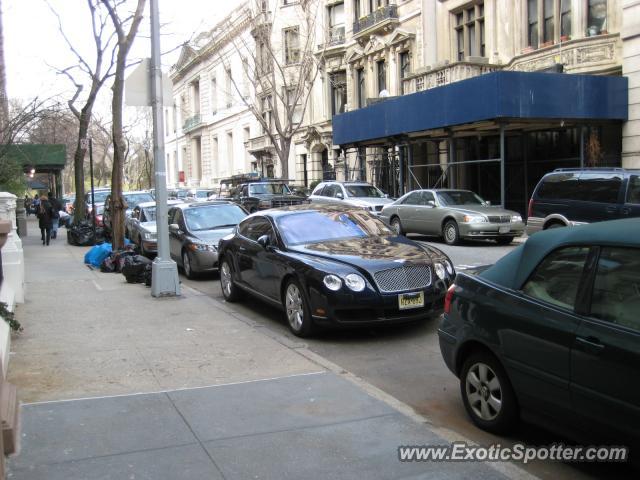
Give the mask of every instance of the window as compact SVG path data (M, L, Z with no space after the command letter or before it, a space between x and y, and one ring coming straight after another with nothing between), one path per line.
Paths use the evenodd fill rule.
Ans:
M271 95L267 95L261 98L261 115L265 123L262 126L262 132L264 135L268 131L272 130L272 99Z
M263 41L257 43L257 57L258 65L256 70L256 74L260 75L271 72L272 67L271 56L268 45Z
M343 43L345 39L344 5L344 3L337 3L328 7L328 23L329 27L327 43L331 45Z
M231 69L225 69L225 85L226 93L225 91L226 97L226 107L229 108L232 106L233 100L232 84Z
M366 106L365 77L364 70L365 69L361 68L356 71L356 84L357 94L358 108L362 108Z
M212 137L211 153L212 163L212 168L216 169L218 164L219 152L219 143L218 138L219 137L216 136Z
M403 81L410 73L410 52L406 51L400 53L399 56L400 80L400 93L404 95L404 86Z
M302 120L302 108L300 100L300 93L298 93L296 87L292 87L287 89L285 93L286 97L288 115L290 115L292 125L293 124L299 124Z
M218 94L217 83L217 79L213 76L211 83L211 110L214 116L217 112Z
M411 192L402 202L403 205L419 205L420 203L420 192Z
M455 49L458 62L462 61L468 56L485 56L484 6L482 2L479 2L466 7L459 11L453 13L454 17L455 33L454 37L456 42Z
M240 223L239 228L239 234L251 240L256 241L262 236L267 234L269 235L273 235L273 230L269 221L263 217L253 217Z
M590 247L567 247L552 252L541 262L524 285L522 292L529 296L553 305L573 310L579 285L586 260Z
M616 323L640 331L640 317L638 313L640 309L640 250L631 248L624 248L608 247L601 250L592 295L591 316Z
M595 173L588 172L581 174L579 180L580 186L579 199L584 201L606 203L617 203L622 182L622 178L620 174Z
M300 61L299 31L299 27L291 27L283 30L284 37L285 61L286 65L297 63Z
M640 176L636 175L632 175L629 179L626 203L640 204Z
M606 33L607 29L607 0L588 0L587 15L587 23L588 35L592 36L597 34Z
M344 70L339 72L331 73L329 76L331 96L331 109L332 115L340 114L345 112L346 103L347 101L346 78L346 73Z
M423 205L429 205L431 201L435 206L435 199L433 193L429 192L421 192L421 200L420 204Z
M227 160L232 166L234 162L234 154L233 137L233 133L231 132L227 132Z
M384 90L386 90L386 64L385 60L381 60L376 62L377 68L377 76L378 94Z
M242 74L243 74L242 78L243 82L242 87L242 93L243 97L248 98L249 96L249 67L248 62L246 59L242 59Z
M552 44L559 41L564 41L570 38L572 27L572 21L571 0L527 0L528 32L528 46L535 48ZM542 25L541 30L538 26Z
M173 133L176 133L177 127L178 118L177 115L177 108L174 106L172 109L173 130Z
M360 4L360 0L353 0L353 2L354 22L358 22L361 14Z

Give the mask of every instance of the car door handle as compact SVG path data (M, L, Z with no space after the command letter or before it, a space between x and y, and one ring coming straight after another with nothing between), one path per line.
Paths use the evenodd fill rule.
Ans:
M598 355L604 350L605 346L604 344L600 343L599 339L595 337L590 336L588 337L576 337L576 342L578 347L586 352Z
M617 211L617 207L607 207L606 209L607 213L615 213Z
M625 207L626 208L622 208L622 212L623 214L628 215L630 213L630 209Z

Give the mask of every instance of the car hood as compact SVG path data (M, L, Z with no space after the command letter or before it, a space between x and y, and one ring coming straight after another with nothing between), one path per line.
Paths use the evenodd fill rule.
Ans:
M468 206L446 206L442 208L462 213L463 214L482 214L488 216L517 215L521 215L517 212L505 209L501 207L487 206L477 205L479 206L470 205Z
M209 244L217 245L218 241L229 234L233 231L235 227L224 227L226 228L213 229L209 230L197 231L191 233L192 236L198 241Z
M251 197L261 200L285 199L294 200L305 200L305 197L300 196L296 195L280 194L260 194L258 195L251 195Z
M157 229L157 225L155 221L150 221L148 222L140 222L140 228L144 230L151 233L156 233Z
M374 272L404 265L429 264L442 253L435 249L426 248L404 237L364 237L295 246L289 250L352 265Z

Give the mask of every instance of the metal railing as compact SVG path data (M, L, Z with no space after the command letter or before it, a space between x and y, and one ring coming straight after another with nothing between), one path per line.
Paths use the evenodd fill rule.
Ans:
M202 123L202 117L200 113L198 113L188 118L184 121L183 128L183 132L187 132L194 129Z
M389 19L398 19L397 5L391 4L377 9L366 16L359 19L353 25L353 33L354 35L371 27L378 23L382 22Z

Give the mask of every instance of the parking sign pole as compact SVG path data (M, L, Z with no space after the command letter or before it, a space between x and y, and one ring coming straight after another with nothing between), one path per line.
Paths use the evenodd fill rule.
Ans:
M152 265L152 277L151 294L155 297L180 295L180 287L176 263L170 259L169 248L169 234L168 230L166 166L165 164L163 104L162 75L160 57L160 45L158 0L150 0L151 42L151 61L150 66L153 127L156 200L156 217L158 254Z

